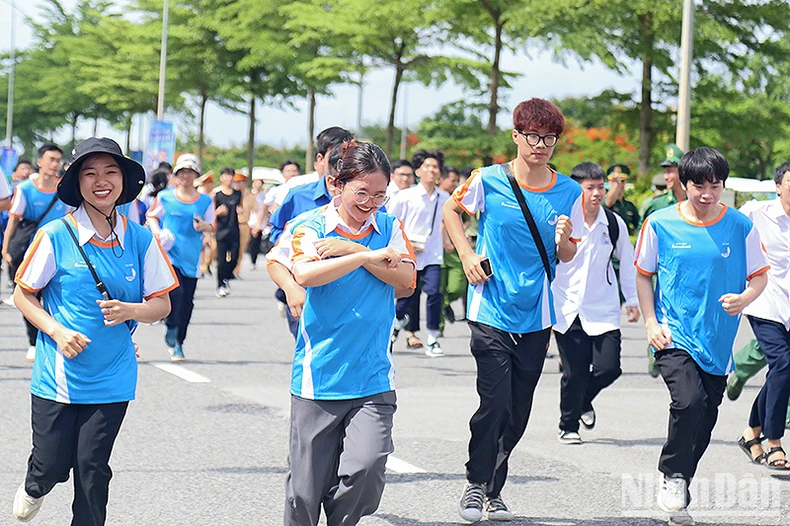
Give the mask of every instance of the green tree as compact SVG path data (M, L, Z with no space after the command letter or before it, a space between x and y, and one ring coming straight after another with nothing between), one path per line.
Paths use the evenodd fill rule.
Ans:
M677 0L591 0L584 2L573 0L559 0L551 3L536 3L533 15L543 26L538 33L549 35L548 45L560 59L577 58L586 61L598 59L606 66L624 74L637 62L641 65L641 85L639 97L639 171L646 174L651 166L650 155L656 135L653 119L657 81L653 73L658 73L664 81L674 86L676 66L674 61L680 42L682 1ZM704 0L697 2L694 39L694 57L697 70L703 71L720 66L738 72L744 65L744 58L755 52L776 55L780 51L777 43L787 34L790 21L790 6L785 0L767 0L759 3L727 0Z
M272 105L289 104L294 97L306 95L304 88L289 74L298 59L283 29L286 20L282 12L283 7L288 4L288 0L205 0L206 13L213 13L206 20L206 26L217 34L218 40L229 52L234 53L239 57L234 66L240 78L237 90L247 101L249 120L247 155L247 164L250 174L255 163L255 143L256 105L259 100Z
M399 90L403 82L415 81L425 85L439 86L451 78L463 85L480 83L474 71L480 66L475 60L442 54L440 47L446 38L448 29L447 14L438 3L425 0L300 0L293 3L289 11L291 17L300 19L304 27L311 29L320 40L332 42L337 52L347 55L359 55L366 68L386 68L394 70L394 79L389 98L389 112L385 142L385 151L388 156L392 156L394 140L394 125Z

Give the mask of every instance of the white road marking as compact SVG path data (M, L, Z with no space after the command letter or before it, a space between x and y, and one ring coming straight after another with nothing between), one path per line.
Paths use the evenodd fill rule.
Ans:
M386 468L396 473L403 474L407 474L426 473L426 471L418 467L412 465L391 455L387 457Z
M152 365L164 371L174 375L188 382L195 383L210 383L209 379L201 375L191 371L179 365L165 362L151 362Z

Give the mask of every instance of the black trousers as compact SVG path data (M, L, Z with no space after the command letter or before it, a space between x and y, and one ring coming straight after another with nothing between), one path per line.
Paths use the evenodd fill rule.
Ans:
M577 432L579 428L579 419L582 413L593 409L592 402L600 391L612 384L621 374L620 362L621 344L621 334L619 330L610 331L597 336L589 336L584 330L578 317L564 334L554 332L563 366L560 403L561 417L559 426L561 430Z
M217 240L217 271L218 287L224 285L225 281L233 279L233 272L238 262L240 246L240 242L238 238Z
M178 267L174 267L180 285L169 293L171 304L171 310L165 321L166 325L169 329L177 329L176 339L179 344L183 344L186 338L188 326L190 322L194 306L194 296L198 280L197 278L185 277Z
M251 235L247 251L249 254L253 265L257 265L257 260L259 255L260 255L262 243L264 235L260 234L257 236Z
M481 404L470 420L471 437L469 445L469 459L466 465L466 475L469 482L487 484L487 496L494 498L499 495L506 481L508 468L508 458L525 432L532 406L534 392L541 374L550 338L550 329L524 334L511 334L486 325L470 321L471 336L470 347L477 364L477 389Z
M38 334L38 330L27 318L23 316L23 320L26 328L26 332L29 346L36 346L36 343ZM9 272L11 276L12 282L15 276L19 266L9 265ZM39 293L35 296L41 301L41 294Z
M29 459L25 485L26 492L32 497L37 498L48 494L56 484L69 480L69 471L73 469L74 485L74 499L72 505L72 526L99 526L105 524L109 489L112 472L109 462L113 447L128 407L128 402L95 405L63 404L32 396L32 428L33 448Z
M667 349L655 353L656 364L671 396L670 410L667 439L662 449L658 467L664 475L671 478L682 477L689 484L695 473L699 462L710 442L712 432L717 420L718 412L726 387L726 376L717 376L704 372L690 355L682 349Z
M790 334L781 323L749 316L748 319L769 367L765 382L762 387L752 406L749 422L749 427L762 427L763 434L766 438L774 440L781 439L784 434L788 400L790 396Z

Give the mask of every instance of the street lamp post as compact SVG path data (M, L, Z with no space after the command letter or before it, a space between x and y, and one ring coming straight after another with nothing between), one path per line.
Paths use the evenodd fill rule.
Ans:
M10 40L10 69L8 83L8 93L7 120L6 124L7 136L6 142L9 149L13 148L13 116L14 94L14 81L15 59L15 9L14 0L11 0L11 17Z
M163 13L163 25L160 58L159 87L157 109L157 120L163 120L164 114L165 84L166 78L167 44L168 16L169 10L169 0L164 0Z
M690 121L690 102L691 64L693 51L694 0L684 0L683 4L681 50L681 56L678 109L676 124L676 143L681 150L689 151Z

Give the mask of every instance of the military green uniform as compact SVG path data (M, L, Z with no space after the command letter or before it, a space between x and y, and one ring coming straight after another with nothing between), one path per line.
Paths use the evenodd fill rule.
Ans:
M625 199L623 199L615 202L615 203L610 209L621 217L626 224L630 235L634 235L638 230L640 223L640 215L636 206L631 202Z
M645 210L643 217L645 219L652 213L658 210L674 205L679 202L675 197L673 191L667 190L666 192L656 197L652 198Z

